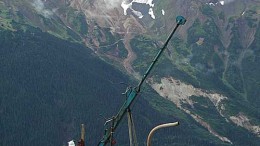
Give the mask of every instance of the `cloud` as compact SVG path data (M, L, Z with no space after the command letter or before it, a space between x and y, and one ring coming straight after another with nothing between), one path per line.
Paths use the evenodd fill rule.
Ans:
M53 15L53 12L45 8L44 3L40 0L34 0L32 4L32 5L38 13L44 16L44 17L49 18Z
M122 2L122 0L95 0L93 4L95 9L96 10L92 11L88 9L83 9L85 10L83 11L92 17L108 19L112 17L109 13L110 11L116 8L119 8Z
M99 6L104 8L107 10L109 10L120 7L120 6L122 2L122 0L99 0L95 2L98 3Z

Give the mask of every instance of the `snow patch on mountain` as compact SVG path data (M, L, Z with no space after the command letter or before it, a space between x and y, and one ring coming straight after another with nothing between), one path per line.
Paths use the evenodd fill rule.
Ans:
M163 8L162 11L162 15L165 15L165 12Z
M235 1L236 0L219 0L219 1L215 3L211 2L206 3L206 4L211 6L215 6L219 4L223 6L223 5L228 4L229 4Z
M154 20L155 18L155 14L154 16L153 10L154 9L150 8L148 14L150 14L150 15Z
M149 7L149 11L148 14L152 17L150 18L155 19L155 16L153 10L154 5L153 0L134 0L130 1L128 0L124 0L121 4L121 6L124 10L124 15L127 15L127 12L129 8L131 11L132 12L139 18L143 18L144 15L146 15L141 12L134 9L133 10L132 4L133 6L133 3L145 4L149 5L150 9Z

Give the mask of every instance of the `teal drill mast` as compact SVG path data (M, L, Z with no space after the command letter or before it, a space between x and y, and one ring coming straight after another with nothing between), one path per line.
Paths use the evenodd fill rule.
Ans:
M126 113L127 111L130 107L132 103L140 91L141 87L143 83L158 60L162 53L166 48L170 40L177 29L180 25L184 25L186 21L186 19L182 16L177 16L176 21L177 25L167 39L163 46L157 54L149 67L142 78L137 87L133 88L132 87L128 87L125 94L126 94L126 100L116 116L114 116L105 123L106 125L108 122L112 122L110 128L105 130L103 137L98 144L98 146L104 146L108 143L110 143L112 146L114 142L113 135L114 131L115 131L123 117Z

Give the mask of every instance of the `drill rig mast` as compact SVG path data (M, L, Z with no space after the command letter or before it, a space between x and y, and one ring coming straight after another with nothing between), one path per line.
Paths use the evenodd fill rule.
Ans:
M143 83L158 60L162 53L166 48L170 40L177 29L180 25L184 25L186 21L186 19L182 16L178 16L176 19L177 26L176 24L176 26L171 33L167 39L163 46L160 50L155 57L147 70L139 83L137 87L128 87L125 94L126 94L127 99L126 100L120 109L116 116L114 116L105 123L110 122L111 122L111 127L108 129L106 129L104 134L103 137L98 144L98 146L104 146L108 143L110 143L112 146L115 142L113 138L113 135L115 131L122 119L125 114L130 107L132 103L140 91L141 87Z

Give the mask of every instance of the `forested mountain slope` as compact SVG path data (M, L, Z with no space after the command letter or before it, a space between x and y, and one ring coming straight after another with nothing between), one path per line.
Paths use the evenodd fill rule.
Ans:
M103 124L105 121L100 114L109 117L115 114L119 109L125 98L121 94L126 89L119 82L132 83L136 83L110 65L92 55L90 50L79 44L68 42L55 37L36 28L13 23L15 31L5 30L1 29L0 34L0 42L1 53L0 64L1 68L0 77L1 82L0 87L1 92L0 105L0 133L1 141L0 145L6 146L13 145L27 146L28 145L67 145L67 142L73 139L78 140L80 132L80 124L85 123L87 132L86 137L86 144L91 145L96 145L101 137L104 129ZM160 123L180 121L184 127L174 128L170 129L158 134L159 139L164 138L163 143L155 137L154 144L165 145L175 143L182 145L192 143L218 145L223 143L214 137L207 135L207 131L188 116L156 94L152 89L146 87L144 91L134 104L133 110L135 123L137 128L138 138L140 143L145 143L146 137L152 127ZM120 145L128 145L128 134L126 124L126 120L124 119L115 136L116 139ZM185 140L187 135L189 135L189 141ZM147 102L144 97L151 102Z
M1 133L3 146L16 141L21 145L28 145L28 143L45 144L45 139L51 140L54 145L61 145L78 136L80 123L85 123L90 132L87 136L90 145L94 145L101 138L104 120L98 115L102 113L107 117L114 115L124 100L120 94L127 87L117 84L122 81L135 85L150 63L170 31L175 26L175 19L176 15L182 15L189 21L179 29L149 78L140 99L135 103L134 110L137 116L138 137L144 142L150 128L159 123L179 120L182 124L172 132L164 132L160 136L165 137L163 144L159 143L158 138L154 141L157 145L167 145L175 143L181 145L255 145L259 144L260 120L259 114L260 78L259 62L260 36L260 2L256 0L175 0L160 1L156 0L147 2L138 0L134 2L125 0L108 1L64 0L55 1L51 0L25 0L21 1L9 0L4 0L0 2L1 80L1 104L0 108L1 120ZM126 128L119 128L118 143L128 145ZM28 124L35 123L32 127Z

